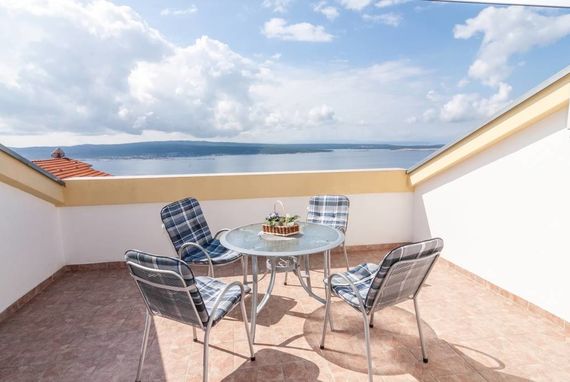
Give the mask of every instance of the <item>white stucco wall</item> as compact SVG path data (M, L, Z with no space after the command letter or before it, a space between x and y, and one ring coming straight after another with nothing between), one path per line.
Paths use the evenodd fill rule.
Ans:
M67 264L80 264L122 260L124 252L128 249L135 248L163 255L173 255L174 253L166 232L161 229L160 210L166 203L141 204L61 208L64 249ZM413 193L389 193L348 195L351 201L349 227L347 238L347 245L386 243L409 241L412 237L412 219ZM302 197L206 201L201 202L204 213L213 233L222 228L230 228L249 223L260 222L273 208L273 204L276 199L283 201L289 213L305 216L309 197Z
M1 207L0 236L0 312L60 269L64 264L64 260L61 242L59 213L58 209L51 204L13 187L0 182L0 203Z
M568 110L565 109L516 134L443 173L418 186L414 195L414 239L418 240L435 236L441 236L445 242L444 256L454 263L570 322L570 251L568 243L570 236L570 132L568 128Z

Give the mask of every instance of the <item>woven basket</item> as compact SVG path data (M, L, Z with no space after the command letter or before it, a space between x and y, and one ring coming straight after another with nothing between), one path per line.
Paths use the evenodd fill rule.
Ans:
M300 232L299 224L295 223L290 225L284 226L272 226L268 224L263 224L262 227L263 232L269 234L281 236L289 236L297 234ZM285 208L283 202L278 199L274 204L274 212L277 212L277 207L280 206L284 217L286 214Z
M298 224L294 224L289 226L272 226L265 224L262 225L263 232L265 233L277 235L282 236L288 236L297 234L300 232L300 228Z

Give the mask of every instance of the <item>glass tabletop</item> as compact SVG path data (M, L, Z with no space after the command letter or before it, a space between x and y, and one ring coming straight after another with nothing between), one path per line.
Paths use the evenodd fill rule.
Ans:
M331 227L323 225L303 222L305 223L300 223L300 234L287 237L281 237L272 235L262 234L262 223L252 224L232 229L221 236L220 240L223 246L229 249L245 254L257 256L296 256L322 252L336 247L341 244L344 239L343 233Z

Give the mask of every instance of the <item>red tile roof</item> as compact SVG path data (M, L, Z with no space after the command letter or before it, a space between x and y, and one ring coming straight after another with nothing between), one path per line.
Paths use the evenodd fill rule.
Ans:
M39 160L34 160L33 163L34 163L43 169L61 179L73 177L87 177L110 176L112 175L92 168L91 164L68 158L51 158L53 159Z

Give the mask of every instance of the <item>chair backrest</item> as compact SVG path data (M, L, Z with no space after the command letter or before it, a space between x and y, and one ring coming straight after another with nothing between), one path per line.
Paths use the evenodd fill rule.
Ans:
M341 195L318 195L310 198L309 203L307 217L307 222L328 225L345 232L348 224L349 209L350 203L348 197Z
M394 249L385 256L376 274L366 298L365 304L368 309L380 309L387 306L394 305L413 297L418 293L423 283L427 277L432 267L443 248L443 239L436 238L420 242L404 245Z
M128 250L124 256L130 273L136 282L149 311L153 314L172 319L190 325L202 327L207 324L209 316L190 267L184 262L175 258L157 256L135 250Z
M161 218L176 251L178 252L181 246L186 242L193 242L205 246L212 241L212 235L198 201L194 198L189 197L172 203L162 208L161 213ZM199 252L199 249L189 247L186 253L190 256Z

